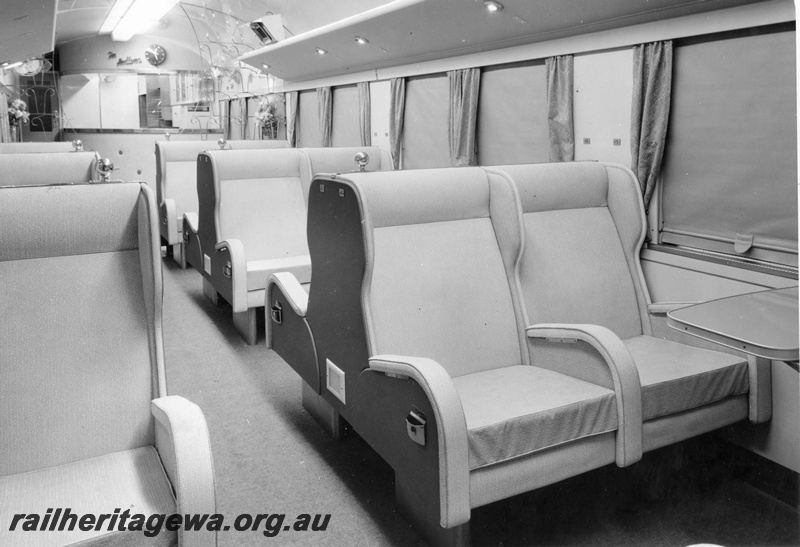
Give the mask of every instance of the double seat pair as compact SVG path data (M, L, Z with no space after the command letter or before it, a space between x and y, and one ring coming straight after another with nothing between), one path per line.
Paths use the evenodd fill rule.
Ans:
M240 150L289 148L288 140L227 140L221 139L213 143L201 140L191 141L155 141L156 167L156 191L159 210L159 228L162 244L166 245L181 268L186 268L185 241L186 225L196 230L198 204L196 187L197 175L196 167L198 154L216 148L220 150Z
M638 183L631 171L619 165L589 162L427 170L315 177L309 196L308 243L315 276L308 296L289 272L272 275L266 293L271 316L267 341L303 378L303 405L334 435L344 418L394 469L397 505L424 536L437 543L466 543L471 509L610 464L631 466L646 452L744 419L760 422L770 418L769 368L742 357L669 340L664 315L673 305L651 303L639 261L646 223Z
M343 147L309 149L207 151L197 156L196 189L198 204L197 223L184 223L186 258L203 276L204 293L215 303L220 295L231 305L235 327L249 345L257 340L257 311L264 306L265 290L269 276L274 272L289 271L304 285L311 281L311 267L306 238L307 198L313 174L347 172L359 169L354 156L364 153L370 159L365 168L369 170L384 170L392 168L391 158L386 151L376 147Z

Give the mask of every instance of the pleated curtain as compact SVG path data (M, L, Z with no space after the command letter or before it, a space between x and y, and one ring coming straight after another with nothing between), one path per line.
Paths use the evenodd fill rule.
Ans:
M229 109L229 101L223 100L219 102L219 116L220 126L223 132L223 138L227 140L231 139L230 138Z
M299 102L299 91L285 92L285 101L288 106L288 110L286 114L287 124L287 140L291 147L296 147L297 141L297 136L296 132L297 126L297 118Z
M574 161L573 90L573 55L551 57L546 59L547 79L547 97L550 161L555 162Z
M359 111L359 118L360 138L361 146L371 146L371 105L370 88L368 82L362 82L357 84L358 91Z
M449 144L451 165L455 167L477 165L476 129L480 83L480 68L468 68L458 70L448 71L449 89Z
M633 88L631 118L631 168L638 177L646 211L649 206L656 183L660 175L667 135L671 98L673 49L670 41L638 45L633 48Z
M390 93L390 116L389 121L390 145L394 169L400 169L401 148L403 139L403 132L405 101L405 78L395 78L391 80Z
M330 147L332 143L332 115L333 109L331 89L330 87L317 88L319 123L321 142L321 147Z

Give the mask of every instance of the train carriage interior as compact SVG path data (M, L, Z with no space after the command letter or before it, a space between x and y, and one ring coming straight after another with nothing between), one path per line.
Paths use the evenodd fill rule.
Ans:
M111 545L324 545L391 546L664 545L675 546L800 545L800 411L798 299L798 163L796 6L792 0L4 0L0 8L0 324L0 546Z

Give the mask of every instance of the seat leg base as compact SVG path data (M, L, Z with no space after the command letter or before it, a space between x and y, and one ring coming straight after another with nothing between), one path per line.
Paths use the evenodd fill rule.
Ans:
M172 256L174 261L179 265L181 269L186 269L186 261L184 245L181 242L180 244L172 245Z
M214 288L212 284L205 278L203 278L203 293L209 300L212 304L217 305L219 304L219 296L217 292Z
M470 526L469 522L450 528L442 528L439 522L439 500L423 499L416 488L418 484L410 477L401 478L398 473L395 473L395 497L399 512L411 523L414 528L429 544L437 546L470 546Z
M343 435L342 419L339 412L335 410L332 406L311 387L304 381L302 383L302 403L303 407L315 420L330 437L337 440L341 439Z
M248 345L255 345L257 341L257 308L250 308L243 312L233 312L233 321L236 329Z

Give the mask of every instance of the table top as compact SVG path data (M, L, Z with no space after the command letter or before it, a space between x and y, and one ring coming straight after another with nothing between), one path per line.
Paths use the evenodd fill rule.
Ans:
M749 293L705 302L670 311L667 315L668 326L752 355L769 359L788 361L798 361L799 332L798 327L798 286Z

